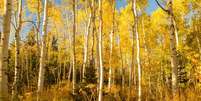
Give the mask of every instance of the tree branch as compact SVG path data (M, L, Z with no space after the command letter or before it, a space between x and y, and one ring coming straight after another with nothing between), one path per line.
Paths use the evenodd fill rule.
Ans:
M40 29L36 26L35 22L36 24L36 22L28 20L24 21L21 22L23 23L31 23L38 32L39 30Z
M157 4L163 11L168 12L170 12L162 6L159 2L158 0L155 0Z

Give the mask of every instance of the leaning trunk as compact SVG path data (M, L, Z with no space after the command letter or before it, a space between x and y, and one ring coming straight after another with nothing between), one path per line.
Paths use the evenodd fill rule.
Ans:
M48 6L47 8L48 4L48 0L45 0L44 7L44 11L43 24L43 28L42 33L43 37L41 49L40 58L40 67L39 71L38 86L38 90L37 91L38 93L42 91L43 89L44 81L45 67L44 69L45 65L44 67L45 63L45 59L46 45L47 30L47 14Z
M83 66L83 71L82 75L83 73L82 77L84 78L85 74L86 69L85 71L87 63L88 51L89 39L89 35L91 23L92 15L92 10L91 10L88 23L87 25L85 37L84 51L84 59L83 63L84 61ZM90 5L90 4L89 3L89 5ZM90 8L91 8L91 7L90 6Z

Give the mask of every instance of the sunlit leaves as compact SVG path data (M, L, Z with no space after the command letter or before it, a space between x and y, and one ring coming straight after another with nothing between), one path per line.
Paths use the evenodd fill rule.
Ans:
M173 0L173 8L175 12L175 14L185 16L183 15L187 14L190 9L189 8L190 6L188 0Z
M121 13L119 17L118 18L118 23L119 23L118 27L119 29L120 43L122 47L122 51L127 51L131 52L128 50L130 50L132 45L131 41L132 37L132 27L134 20L133 22L132 7L131 3L129 4L125 7L126 8L121 9Z
M151 20L152 24L151 22L152 26L154 26L155 28L159 27L158 28L164 25L167 25L168 23L168 17L167 13L162 10L162 9L159 8L157 9L152 13L151 18Z
M138 0L136 1L138 4L137 3L138 9L142 9L146 8L148 4L148 0Z
M103 18L104 30L111 30L112 26L112 24L113 14L112 16L113 5L111 5L111 3L106 0L103 2L103 9L104 13L103 14Z
M42 0L26 0L26 4L29 11L33 13L37 13L38 11L41 12L43 6L42 5Z
M77 22L80 23L86 23L88 21L87 17L88 19L88 15L86 11L87 10L80 10L78 11Z
M49 7L48 11L48 15L50 19L53 23L54 24L58 26L62 26L63 24L62 12L61 11L59 8L53 5Z
M4 0L0 0L0 14L1 16L4 12Z

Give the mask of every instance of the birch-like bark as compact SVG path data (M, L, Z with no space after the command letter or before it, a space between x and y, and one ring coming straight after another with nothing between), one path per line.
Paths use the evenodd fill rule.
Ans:
M158 0L155 0L159 7L165 12L172 16L171 18L172 20L172 22L171 22L174 28L174 31L176 43L176 48L180 47L179 46L179 40L178 31L176 23L174 16L174 14L171 15L171 13L174 13L172 11L173 9L170 10L171 7L169 6L173 6L171 5L173 4L169 5L168 9L166 9L160 4ZM172 0L169 0L169 3L172 3Z
M100 70L99 74L100 73L99 77L100 75L99 82L99 91L98 89L99 93L98 101L102 101L103 100L102 97L103 81L103 72L102 57L102 28L103 24L102 17L102 0L99 0L99 15L100 13L99 18L99 27L98 42L98 48L99 62L99 72Z
M12 94L12 100L19 100L18 97L19 88L20 82L20 56L19 58L20 54L20 33L22 25L22 0L18 0L18 15L17 28L15 34L15 72L13 85Z
M171 58L172 74L172 87L173 97L175 97L177 90L177 69L178 65L177 52L176 44L175 31L174 20L173 5L173 0L169 0L169 5L168 9L170 18L170 44L171 54Z
M175 23L173 9L173 0L169 0L168 7L167 11L166 9L162 7L158 1L159 0L155 0L160 8L164 10L164 11L168 13L170 20L170 43L171 59L172 75L172 88L173 100L175 96L177 91L177 69L178 65L177 52L177 44L176 40L177 41L175 33L176 28L175 27Z
M11 21L11 17L12 13L11 15L12 9L12 0L4 0L4 7L3 24L3 33L1 34L0 49L0 101L9 101L8 88L7 72L8 60L8 49L9 39L10 31L11 25L10 27Z
M136 44L137 52L136 56L138 69L138 101L141 101L141 68L140 53L140 43L138 31L138 17L137 13L136 0L133 0L133 6L132 4L133 8L134 22L135 20L134 24L134 28L136 39Z
M76 36L75 38L76 30L76 0L73 0L73 61L72 65L73 75L73 94L75 94L76 79L76 66L75 68L76 58L75 45L75 40Z
M43 37L42 43L40 57L40 65L38 81L38 88L37 92L40 93L43 89L44 81L45 67L44 69L45 65L45 56L46 58L45 54L46 50L46 45L47 31L47 18L48 20L47 16L48 18L47 12L48 14L48 2L50 1L46 0L45 0L44 5L44 10L43 23L42 36L43 34L42 39Z

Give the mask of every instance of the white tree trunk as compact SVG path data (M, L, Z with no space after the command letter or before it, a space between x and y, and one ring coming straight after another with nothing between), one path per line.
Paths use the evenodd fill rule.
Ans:
M3 33L1 34L0 49L0 101L7 101L9 100L8 91L8 86L7 75L6 71L7 73L8 59L8 46L9 42L10 28L11 20L12 4L12 0L3 0L5 1L4 3L4 7L3 24Z
M112 13L113 17L113 18L112 22L113 20L112 24L113 22L112 27L112 32L110 34L110 47L109 60L109 75L108 86L109 92L111 90L111 86L112 76L112 60L113 46L113 40L114 32L115 28L114 30L115 26L115 0L113 0L112 2L113 10L112 11L113 15Z
M22 23L22 0L18 0L18 17L17 28L15 34L15 72L13 85L12 98L13 100L17 100L18 98L18 94L20 79L20 56L19 58L20 52L20 34Z
M176 22L177 21L173 20L174 27L175 29L175 33L176 45L177 49L179 46L179 40L178 31L177 27Z
M113 32L114 34L113 30L110 35L110 49L109 62L109 73L108 86L109 92L111 88L111 86L112 72L112 63L111 65L112 61L112 53L113 49L112 51L113 47Z
M87 62L88 57L87 59L88 55L88 51L89 39L89 35L91 23L92 15L92 9L90 12L88 23L86 29L85 39L84 50L84 54L83 67L83 71L82 75L83 74L82 76L84 79L85 73L86 70L85 70Z
M102 0L99 0L99 15L100 13L99 18L99 29L98 40L99 38L98 43L98 48L99 62L99 69L100 73L99 71L100 75L98 76L100 76L99 81L99 96L98 101L102 101L103 100L102 97L103 81L103 71L102 56L102 23L103 25L102 16Z
M134 23L134 29L136 37L136 41L137 55L136 55L138 70L138 101L141 101L141 68L140 53L140 43L138 31L138 17L137 13L136 0L133 0L133 9L134 19L135 23L134 21L135 25Z
M48 5L48 0L45 0L44 5L44 11L43 22L43 26L42 33L43 37L41 49L40 58L40 67L39 71L38 84L38 88L37 92L40 93L43 89L44 81L45 67L44 69L45 65L44 67L45 63L45 59L46 55L45 57L46 48L46 44L47 30L47 19Z

